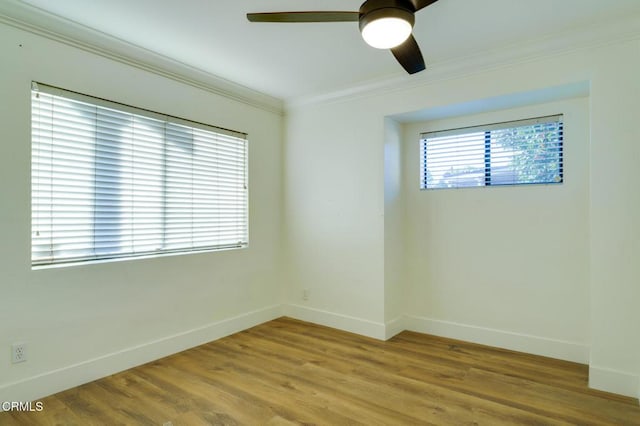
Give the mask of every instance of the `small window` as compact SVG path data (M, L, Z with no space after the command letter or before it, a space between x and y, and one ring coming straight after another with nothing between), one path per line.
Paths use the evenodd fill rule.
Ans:
M563 182L563 126L562 115L482 126L426 133L422 134L420 142L421 154L421 189L456 188L501 185L530 184L554 184Z
M34 83L32 89L32 265L36 266L96 260L245 247L248 243L247 142L244 134L184 120Z

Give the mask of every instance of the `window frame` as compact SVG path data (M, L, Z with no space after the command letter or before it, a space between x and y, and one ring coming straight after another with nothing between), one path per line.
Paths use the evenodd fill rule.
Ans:
M419 142L420 164L420 190L456 189L497 186L544 185L564 184L564 149L564 115L560 113L552 115L480 125L456 128L436 131L421 132ZM492 180L492 167L492 132L503 130L509 130L536 125L546 125L557 122L558 144L558 175L555 181L527 182L517 182L497 183ZM432 139L451 136L463 136L484 132L484 178L481 185L429 186L429 172L427 156L427 139Z

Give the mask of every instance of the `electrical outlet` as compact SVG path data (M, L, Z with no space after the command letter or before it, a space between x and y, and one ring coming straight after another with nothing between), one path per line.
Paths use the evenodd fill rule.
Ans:
M12 350L12 363L18 363L27 361L26 343L14 343L11 348Z
M304 289L303 292L303 300L309 300L310 292L310 290L308 289Z

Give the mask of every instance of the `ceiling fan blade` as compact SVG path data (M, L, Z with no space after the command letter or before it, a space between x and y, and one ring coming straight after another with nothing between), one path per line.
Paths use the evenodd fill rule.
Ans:
M417 11L422 9L436 2L438 0L410 0L414 7L414 10Z
M413 74L424 70L426 67L424 60L418 45L413 35L410 35L408 39L404 43L390 50L396 59L409 74Z
M359 12L333 11L307 11L303 12L277 12L255 13L247 13L247 19L252 22L295 23L318 22L349 22L353 21L357 22L359 19Z

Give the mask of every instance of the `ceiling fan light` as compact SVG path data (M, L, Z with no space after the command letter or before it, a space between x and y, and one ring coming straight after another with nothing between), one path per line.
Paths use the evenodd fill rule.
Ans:
M411 35L412 29L412 24L404 19L396 17L385 17L373 20L363 27L361 32L362 36L366 43L375 48L382 49L389 49L397 46L403 43Z

